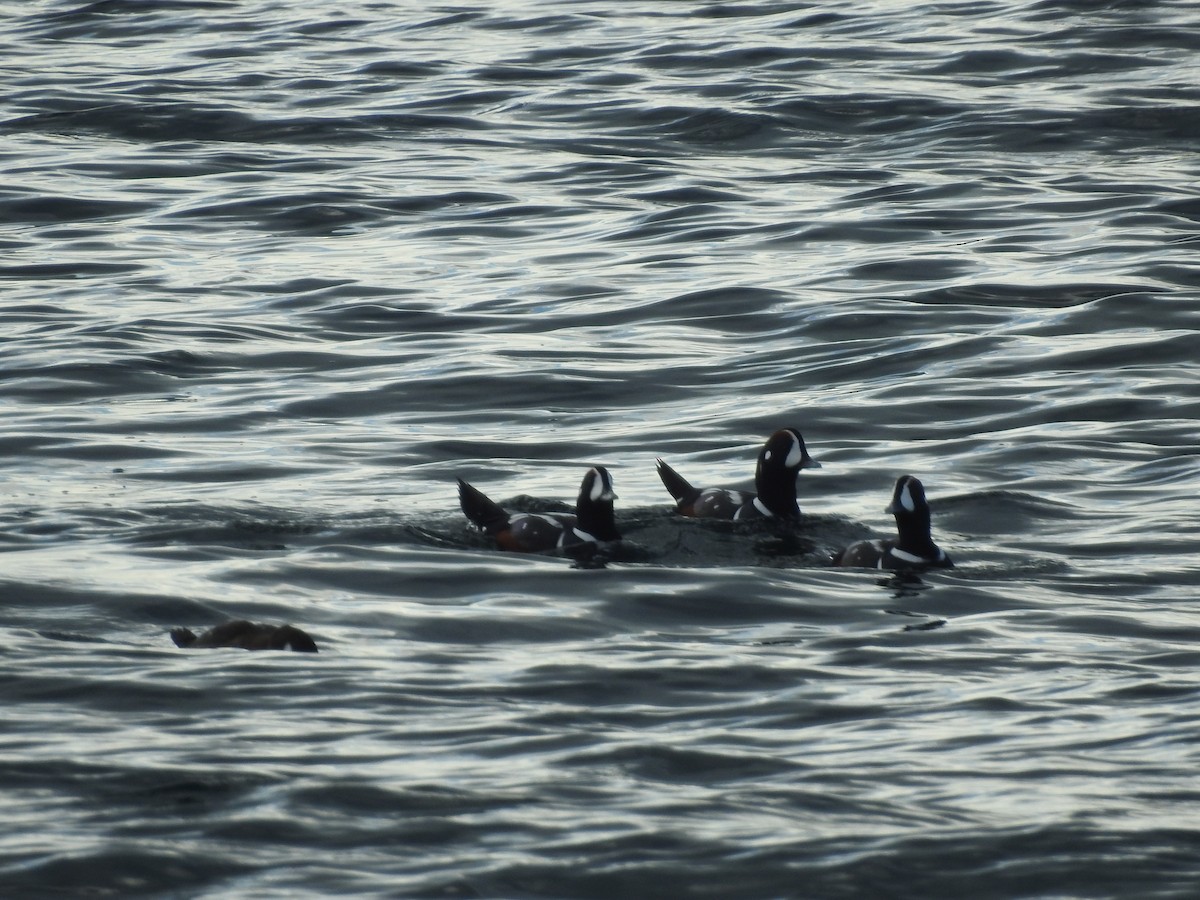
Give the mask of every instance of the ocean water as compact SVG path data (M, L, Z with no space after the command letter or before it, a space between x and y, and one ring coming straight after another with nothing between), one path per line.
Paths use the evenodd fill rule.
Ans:
M954 2L480 3L41 0L0 3L0 160L0 710L0 897L1191 898L1200 890L1200 516L1200 18L1185 0ZM625 544L597 564L499 553L467 525L454 494L459 475L514 507L572 500L590 464L613 471ZM798 426L822 467L799 478L805 521L794 530L689 522L674 516L653 465L659 455L696 482L747 485L763 438L780 426ZM842 543L894 529L883 508L903 472L925 481L937 539L959 567L903 580L824 564ZM176 649L167 631L233 619L295 623L316 637L319 655Z

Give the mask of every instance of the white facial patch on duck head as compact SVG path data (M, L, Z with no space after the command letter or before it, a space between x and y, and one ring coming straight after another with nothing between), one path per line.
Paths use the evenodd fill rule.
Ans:
M800 466L804 459L803 446L797 435L793 432L788 432L792 442L791 448L788 455L785 460L785 466L789 468L796 468Z
M904 485L899 497L899 502L902 508L911 513L916 511L916 505L912 496L909 483L906 482Z
M617 498L613 491L610 479L606 471L592 468L593 482L589 497L592 502L599 502L603 500L613 500Z

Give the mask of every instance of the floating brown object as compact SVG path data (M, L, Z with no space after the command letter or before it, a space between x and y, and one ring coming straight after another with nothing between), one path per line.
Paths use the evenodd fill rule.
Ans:
M315 642L307 633L291 625L275 625L255 623L244 620L233 620L213 627L198 636L186 627L173 628L170 633L172 639L177 646L190 649L211 648L237 648L249 650L287 650L301 652L319 652Z

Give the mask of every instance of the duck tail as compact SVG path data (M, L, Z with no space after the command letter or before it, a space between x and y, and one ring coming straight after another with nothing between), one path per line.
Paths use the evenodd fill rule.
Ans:
M459 477L458 484L460 506L467 518L479 528L493 535L505 530L508 526L510 516L505 510L480 491Z
M693 503L699 495L699 491L660 458L656 460L656 467L663 484L678 504L683 505Z

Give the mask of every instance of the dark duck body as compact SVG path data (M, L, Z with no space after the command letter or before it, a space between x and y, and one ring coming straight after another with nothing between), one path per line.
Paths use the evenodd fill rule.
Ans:
M912 475L904 475L897 480L891 502L885 511L894 514L898 531L898 538L861 541L850 545L834 555L831 563L835 566L898 570L911 570L935 567L953 567L950 557L931 539L931 514L922 483Z
M493 538L500 549L517 552L544 553L567 549L584 544L599 544L621 540L615 521L613 501L617 498L607 469L598 465L588 470L583 479L576 503L574 514L552 512L542 513L510 513L462 479L458 479L460 506L470 521Z
M755 475L755 493L723 488L695 488L660 458L656 462L658 473L668 491L676 501L676 511L683 516L741 521L765 518L799 519L800 515L796 492L796 479L800 470L806 468L820 468L820 464L809 455L800 432L793 428L784 428L772 434L759 452Z
M254 623L244 620L233 620L216 626L198 636L188 628L182 627L172 629L170 633L172 639L177 646L192 649L215 648L238 648L248 650L287 650L301 652L319 652L316 643L307 633L291 625L275 625Z

